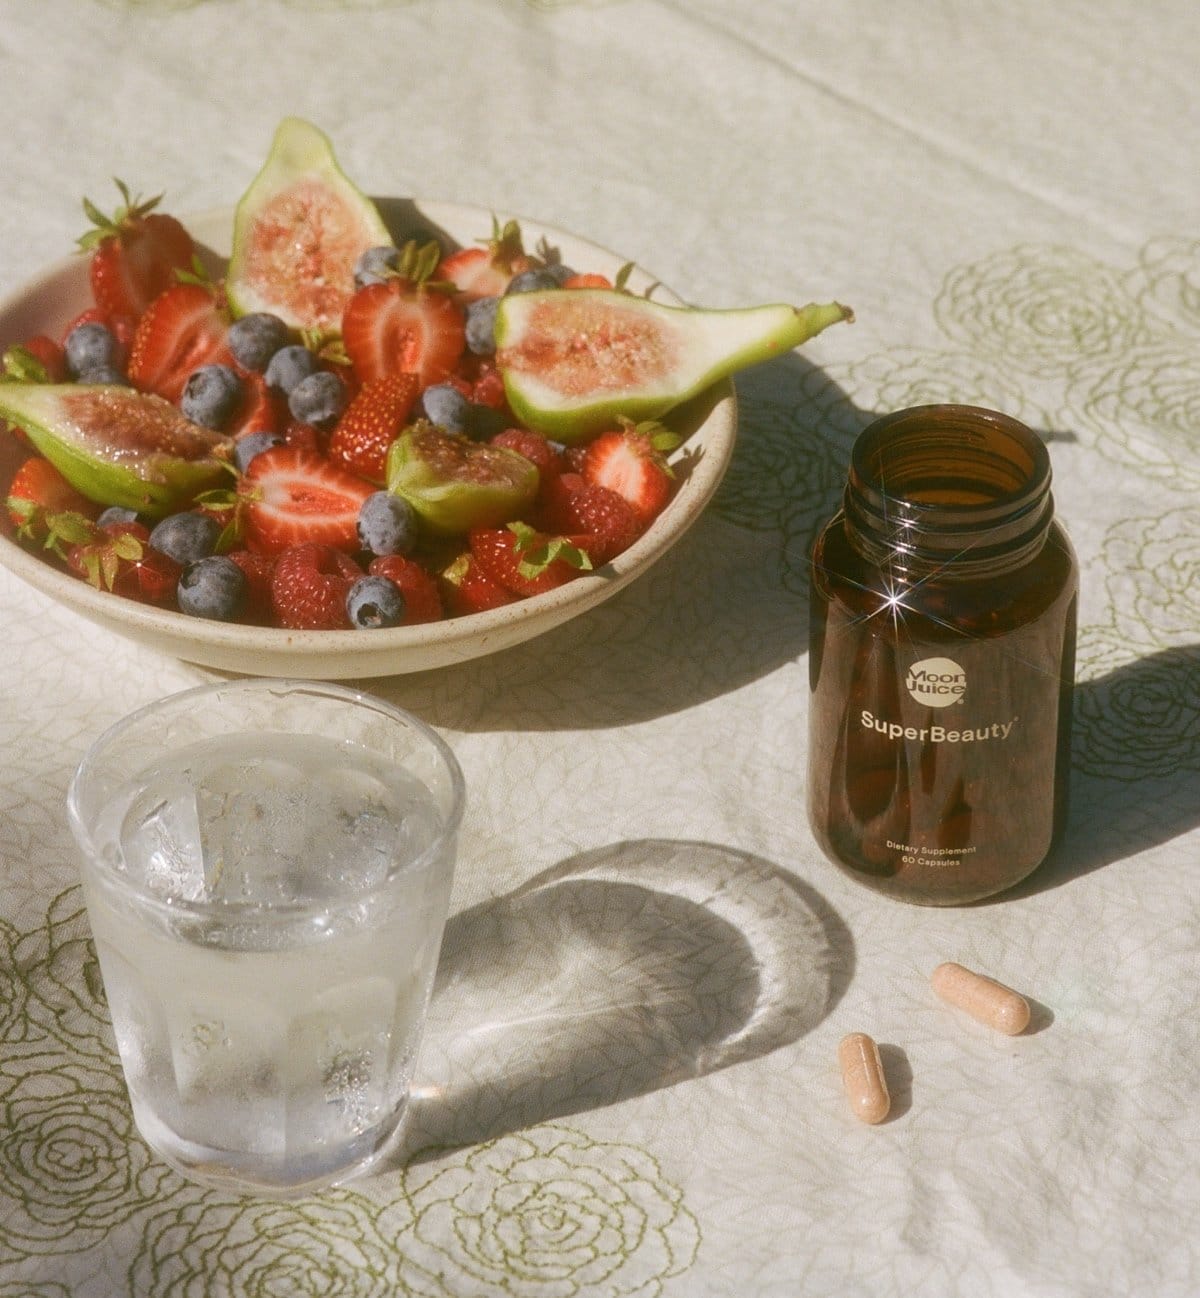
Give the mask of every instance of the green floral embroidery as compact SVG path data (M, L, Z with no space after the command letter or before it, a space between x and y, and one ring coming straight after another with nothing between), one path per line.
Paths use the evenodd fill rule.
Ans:
M31 1018L71 1050L109 1068L116 1068L115 1044L108 1015L99 965L91 937L80 887L66 889L53 900L48 911L45 930L23 943L23 951L36 943L40 953L30 961L27 974Z
M129 1293L142 1298L207 1298L211 1295L235 1295L239 1298L289 1298L310 1295L336 1295L340 1298L398 1298L407 1291L397 1284L396 1259L375 1228L375 1208L368 1199L353 1193L337 1192L314 1200L283 1203L233 1199L212 1194L150 1216L128 1274Z
M1082 358L1116 356L1149 339L1150 326L1124 274L1069 246L1022 245L957 269L947 275L933 308L938 323L949 338L979 356L993 357L1025 375L1056 375Z
M700 1233L677 1188L666 1181L656 1162L633 1146L595 1142L579 1131L559 1126L545 1126L450 1155L431 1166L411 1166L404 1176L411 1220L396 1222L388 1211L381 1214L380 1228L394 1238L408 1292L427 1298L486 1298L499 1293L521 1298L579 1298L591 1294L651 1298L662 1293L664 1281L694 1264Z
M89 1250L148 1203L166 1197L181 1184L173 1172L153 1158L136 1133L123 1088L114 1084L114 1076L56 1056L46 1057L8 1092L0 1106L0 1179L9 1202L0 1225L0 1262L33 1255L56 1256Z

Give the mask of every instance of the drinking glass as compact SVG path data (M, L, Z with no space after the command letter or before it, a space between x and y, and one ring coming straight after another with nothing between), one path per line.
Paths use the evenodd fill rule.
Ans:
M146 1141L183 1174L205 1183L284 1196L307 1193L362 1173L393 1147L401 1127L447 914L464 793L462 773L446 742L420 720L361 691L312 682L253 679L204 685L148 705L102 733L84 757L68 790L68 815L78 845L87 908L135 1121Z

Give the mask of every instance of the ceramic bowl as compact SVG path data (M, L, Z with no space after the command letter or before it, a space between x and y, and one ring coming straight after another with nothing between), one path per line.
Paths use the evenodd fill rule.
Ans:
M673 456L679 481L674 499L637 542L612 562L551 592L483 613L418 626L389 629L306 632L227 624L158 609L94 589L0 532L0 562L29 585L101 626L183 660L232 673L329 679L356 679L430 670L466 661L522 643L596 607L649 569L692 525L713 495L727 467L736 436L736 405L732 384L727 381L672 414L668 422L686 437ZM91 303L86 258L77 255L52 265L0 302L0 349L40 332L59 337L66 324ZM492 212L485 209L417 199L376 199L396 238L435 235L448 247L473 244L492 230ZM528 248L544 237L572 267L613 275L629 260L571 234L519 217ZM185 219L215 274L220 272L229 251L233 212L224 210ZM0 497L27 450L13 437L0 435ZM652 288L655 299L674 304L679 299L638 268L627 281L633 292Z

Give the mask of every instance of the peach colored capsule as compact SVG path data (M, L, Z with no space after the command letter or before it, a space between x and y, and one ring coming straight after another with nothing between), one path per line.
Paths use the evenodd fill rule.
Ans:
M890 1098L878 1048L874 1040L864 1033L854 1032L844 1037L839 1045L838 1054L844 1088L855 1116L865 1123L874 1124L881 1122L889 1113Z
M1008 1035L1018 1035L1027 1027L1031 1016L1029 1004L1018 993L986 976L972 971L956 963L946 962L936 968L931 977L931 987L942 1000L962 1010L990 1028Z

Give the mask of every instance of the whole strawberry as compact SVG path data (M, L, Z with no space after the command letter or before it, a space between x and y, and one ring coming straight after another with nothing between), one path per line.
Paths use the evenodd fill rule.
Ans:
M196 250L191 236L177 218L154 210L161 200L161 195L148 199L133 198L124 182L115 180L123 201L112 217L102 213L87 197L83 201L84 211L94 225L77 242L81 250L91 253L89 272L94 301L102 311L118 316L140 316L154 298L175 282L176 270L189 270Z
M400 372L366 382L350 402L334 429L329 442L329 458L347 469L381 485L386 479L387 450L403 428L420 392L415 374Z
M66 555L68 569L96 588L154 605L170 605L174 600L181 569L179 563L149 545L149 530L139 522L113 522L92 527L90 537L71 546Z

